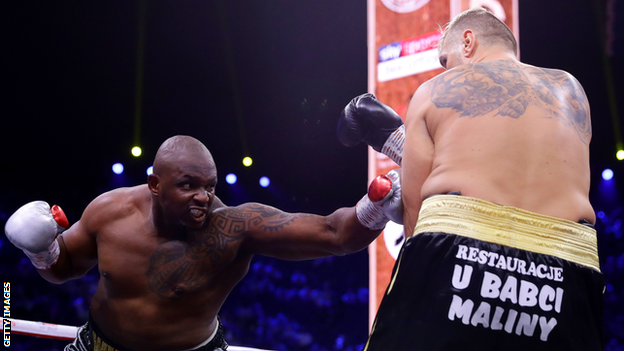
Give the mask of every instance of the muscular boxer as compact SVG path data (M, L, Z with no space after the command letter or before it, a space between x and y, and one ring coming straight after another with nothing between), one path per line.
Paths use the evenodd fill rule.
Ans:
M590 112L587 99L579 82L567 72L525 65L516 59L517 43L508 27L488 11L478 8L461 13L447 27L439 43L439 60L447 71L421 85L412 98L404 126L399 116L369 94L357 97L345 109L339 123L338 136L345 145L353 145L362 140L403 165L402 186L405 232L414 234L405 244L394 268L393 276L379 309L373 329L365 350L602 350L602 295L604 281L599 269L594 223L595 215L588 198L590 182L589 147L591 136Z
M217 314L228 294L247 272L253 255L258 254L289 260L298 260L351 253L364 248L378 235L390 217L401 218L392 212L402 212L398 174L393 172L374 181L366 194L354 208L342 208L327 216L300 213L292 214L259 203L247 203L234 207L225 206L215 195L217 180L216 166L208 149L196 139L185 136L177 136L166 140L158 150L147 184L129 188L120 188L99 196L88 205L79 221L63 232L68 223L60 209L39 201L24 205L9 218L4 231L12 243L26 253L43 277L50 282L59 283L80 277L97 264L101 279L91 302L90 321L79 330L78 338L64 350L133 350L137 351L182 350L223 350L227 348Z

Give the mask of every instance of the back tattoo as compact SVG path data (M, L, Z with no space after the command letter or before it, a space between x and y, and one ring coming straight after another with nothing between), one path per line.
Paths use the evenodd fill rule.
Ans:
M495 115L517 119L523 115L530 104L543 109L545 118L556 118L573 127L582 141L587 144L591 138L591 127L588 101L581 86L573 77L562 71L520 65L510 60L502 60L459 66L432 80L431 101L439 108L451 108L461 113L458 117L477 117L496 111Z

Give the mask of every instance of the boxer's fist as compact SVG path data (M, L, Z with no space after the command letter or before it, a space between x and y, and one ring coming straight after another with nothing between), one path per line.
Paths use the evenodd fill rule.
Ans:
M378 230L383 229L388 221L391 220L399 224L403 224L403 205L401 195L400 174L402 170L394 170L385 175L381 175L374 179L369 188L368 194L361 199L356 206L356 214L360 223L372 230Z
M363 141L377 151L381 153L385 142L387 141L390 135L403 125L402 119L396 112L386 105L378 101L373 94L367 93L354 98L344 109L339 118L337 132L339 140L343 145L351 147L356 145Z
M17 247L23 250L37 268L42 269L48 268L57 261L60 250L56 240L56 236L66 229L69 225L66 217L61 209L56 205L51 208L45 201L33 201L19 208L8 220L5 226L5 233L8 239Z
M403 224L403 214L404 210L403 206L400 179L401 169L391 170L387 175L381 175L374 179L369 187L368 196L373 204L382 208L385 215L392 221L398 224Z

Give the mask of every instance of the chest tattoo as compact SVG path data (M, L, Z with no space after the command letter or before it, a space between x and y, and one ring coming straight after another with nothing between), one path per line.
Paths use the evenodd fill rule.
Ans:
M207 284L210 278L233 260L245 232L253 227L266 232L276 231L288 225L300 218L312 216L308 214L290 214L268 206L250 203L220 211L212 214L209 225L202 231L190 233L188 241L172 240L159 244L149 260L150 266L146 273L149 283L149 289L162 297L171 297L176 288L181 286L189 292Z
M191 291L205 285L210 277L216 273L223 265L227 264L226 254L232 254L237 241L241 240L241 229L244 225L238 219L218 214L213 217L210 224L202 231L190 233L189 240L182 241L178 240L171 240L159 244L149 260L150 266L146 273L149 283L150 290L162 297L170 297L173 288L181 286L188 291Z

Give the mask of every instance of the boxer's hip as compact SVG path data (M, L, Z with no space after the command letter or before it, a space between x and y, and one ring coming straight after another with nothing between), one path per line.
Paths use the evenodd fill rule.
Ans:
M103 334L98 326L90 316L89 321L78 329L76 339L70 344L65 347L65 351L133 351L116 343ZM224 334L223 327L219 318L217 328L209 338L200 344L185 351L223 351L227 349L228 345L224 338Z
M483 201L459 196L441 195L424 200L415 234L405 244L394 268L393 277L380 307L367 350L473 350L602 350L602 296L604 281L598 265L595 231L591 227L514 208L500 206Z

